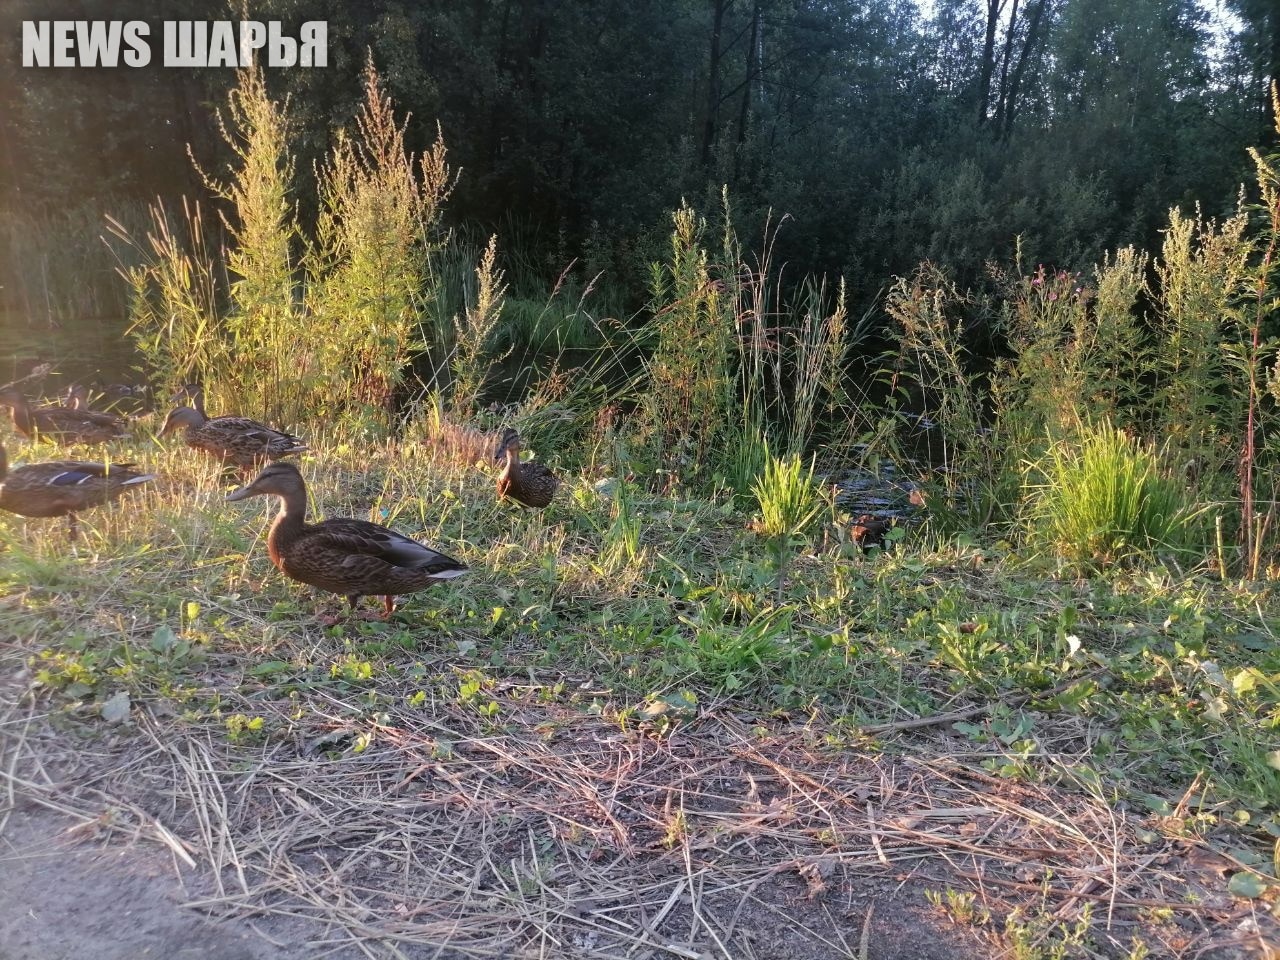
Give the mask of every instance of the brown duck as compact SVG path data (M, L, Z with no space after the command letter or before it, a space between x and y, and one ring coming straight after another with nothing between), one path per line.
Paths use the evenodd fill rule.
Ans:
M872 546L885 549L885 536L892 526L890 521L880 519L868 514L863 514L856 519L851 529L851 540L864 550Z
M388 528L367 521L336 517L314 524L306 523L307 501L305 481L295 465L283 462L268 465L252 482L228 494L227 500L237 501L256 496L270 495L280 498L283 507L268 532L268 553L273 563L286 577L338 594L345 595L352 610L363 595L383 595L385 618L394 611L394 596L423 590L436 582L466 574L467 565Z
M125 434L125 423L114 415L60 406L32 406L19 389L8 388L0 391L0 406L10 407L15 430L25 438L70 443L106 443Z
M131 463L114 463L109 465L95 462L59 461L30 464L9 470L6 451L0 445L0 509L28 518L67 517L70 537L74 542L78 531L78 512L107 503L153 479L156 475L139 473Z
M233 416L208 417L203 406L203 388L191 383L174 394L173 402L189 397L192 407L180 406L170 412L160 432L161 437L185 427L187 445L221 459L225 463L249 471L275 459L300 453L309 449L305 442L297 437L248 418Z
M495 454L495 460L505 460L505 465L497 479L497 493L500 500L509 498L527 507L538 508L547 506L553 498L561 481L548 467L535 461L520 463L521 439L514 429L506 428Z
M90 404L89 388L83 384L75 383L67 388L64 403L65 408L73 411L95 413L99 416L109 418L115 421L120 431L125 431L129 425L127 419L117 414L107 412L93 411Z

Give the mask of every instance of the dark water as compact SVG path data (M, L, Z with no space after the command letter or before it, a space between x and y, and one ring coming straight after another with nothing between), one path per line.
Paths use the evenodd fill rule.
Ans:
M83 383L99 390L110 384L144 384L141 359L127 335L127 320L122 317L92 317L61 321L55 324L30 322L18 312L0 313L0 385L25 377L42 364L50 364L52 369L45 378L23 382L22 389L31 397L59 398L70 383ZM517 348L495 364L482 396L483 403L510 403L518 400L556 365L563 371L590 364L597 352L592 349L570 349L558 358ZM634 369L635 363L628 366L616 364L608 372L617 380ZM415 372L424 380L430 380L430 366L423 362Z
M43 363L52 364L51 372L42 380L25 382L21 388L29 395L51 397L61 394L70 383L77 382L100 385L141 382L140 359L125 334L127 323L124 318L88 318L51 324L44 321L34 324L18 313L0 313L0 385L24 377Z

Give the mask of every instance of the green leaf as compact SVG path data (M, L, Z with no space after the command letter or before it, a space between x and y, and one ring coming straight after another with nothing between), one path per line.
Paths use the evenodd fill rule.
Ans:
M162 653L167 651L173 646L177 639L176 635L170 627L166 624L161 624L155 630L151 639L150 645L152 650L158 653Z
M127 691L122 690L117 692L101 704L100 711L104 720L112 724L119 724L128 719L130 712L130 699Z
M1232 875L1228 885L1228 890L1232 895L1247 899L1254 899L1260 897L1267 889L1267 884L1259 875L1246 871L1241 871Z
M1235 672L1231 679L1233 691L1237 697L1241 696L1256 689L1259 675L1256 668L1247 668Z
M248 672L250 676L259 677L270 676L279 673L285 672L290 670L292 665L287 662L278 660L270 660L257 664L250 668Z
M1160 816L1168 816L1172 814L1173 808L1167 799L1151 794L1140 794L1139 799L1154 813Z

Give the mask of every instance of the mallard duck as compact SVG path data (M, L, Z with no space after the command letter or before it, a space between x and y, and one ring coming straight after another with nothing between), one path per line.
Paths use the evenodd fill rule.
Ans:
M68 388L65 395L64 405L66 409L79 412L95 413L100 417L109 418L117 424L119 430L122 434L128 427L127 419L117 414L107 412L93 411L90 406L89 393L89 388L83 384L73 383Z
M19 389L9 388L0 391L0 405L11 408L14 428L27 439L39 439L72 443L104 443L124 435L125 425L117 416L85 410L77 410L61 406L32 406Z
M193 407L180 406L170 412L160 432L162 437L180 428L185 428L187 445L222 459L224 463L240 467L245 472L278 458L298 454L310 448L297 437L248 418L233 416L208 417L203 407L203 389L198 385L186 385L173 396L173 402L189 397Z
M70 539L75 540L78 532L77 512L112 501L126 492L156 478L153 474L139 474L131 463L106 464L93 462L60 461L29 464L9 470L6 450L0 444L0 509L29 518L68 517Z
M890 530L892 525L890 521L879 519L867 514L863 514L856 519L851 529L851 538L863 551L872 545L884 549L885 545L885 535Z
M279 496L283 507L270 528L267 544L272 563L289 578L335 593L345 595L352 610L363 595L383 595L385 618L394 611L394 596L423 590L437 581L464 575L468 566L425 545L378 524L357 519L332 518L313 525L306 522L307 500L305 481L296 466L282 461L268 465L252 482L226 495L231 502L262 495Z
M548 467L535 461L520 463L521 442L519 434L513 428L506 428L495 454L495 460L505 460L505 465L497 480L497 492L499 499L510 498L527 507L539 508L547 506L555 495L561 481Z

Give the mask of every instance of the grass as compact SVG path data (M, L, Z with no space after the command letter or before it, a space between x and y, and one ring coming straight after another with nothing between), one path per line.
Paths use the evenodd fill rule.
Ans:
M256 903L282 835L252 840L230 790L262 760L327 811L355 802L351 828L372 851L403 811L377 806L405 777L429 777L428 796L464 798L481 789L514 820L490 821L474 855L493 865L493 908L566 935L546 911L570 876L604 875L591 850L624 851L664 902L677 881L658 867L691 856L708 891L727 876L705 865L735 856L717 838L754 836L768 800L748 801L752 783L795 786L758 842L781 857L826 857L883 869L867 843L869 796L885 863L903 857L949 891L939 910L985 919L973 934L1028 956L1126 956L1134 927L1110 929L1097 890L1117 899L1110 910L1136 918L1164 903L1171 918L1143 930L1154 957L1205 918L1138 862L1195 847L1232 865L1204 890L1225 917L1275 899L1280 855L1280 665L1274 585L1235 583L1148 566L1107 569L1086 580L1064 580L1006 546L905 540L880 557L861 557L849 545L800 551L779 583L775 559L731 498L694 501L572 475L553 506L536 514L496 504L490 475L466 457L439 456L439 440L372 441L314 434L303 466L317 513L371 518L428 541L471 565L472 575L404 599L392 621L321 625L316 613L340 611L340 601L286 580L266 560L264 532L275 507L222 502L233 482L180 446L161 447L144 428L111 455L140 461L164 478L130 500L82 517L87 534L73 555L62 522L0 517L0 634L8 673L26 678L6 717L48 715L39 743L10 754L10 772L41 763L74 767L109 754L122 770L162 759L188 820L182 843L224 865L255 864L237 903ZM933 811L953 825L988 866L985 887L946 860L941 834L919 825ZM326 881L291 867L291 897L319 916ZM991 818L1013 818L1022 847L1055 849L1055 855L995 851ZM1109 859L1100 887L1076 887L1101 842ZM682 793L663 791L641 756L667 764ZM331 907L356 931L378 902ZM432 835L448 846L449 816L433 806ZM50 455L7 440L15 462ZM58 752L68 730L93 750ZM1074 826L1079 817L1095 818L1112 839ZM714 788L715 767L740 787ZM610 875L604 888L622 894L624 878ZM268 835L294 825L268 817Z
M1071 563L1085 568L1153 558L1162 552L1203 557L1207 544L1203 535L1197 543L1196 509L1185 483L1174 479L1163 465L1157 452L1106 423L1083 430L1079 440L1053 443L1039 468L1044 480L1030 503L1032 537Z

